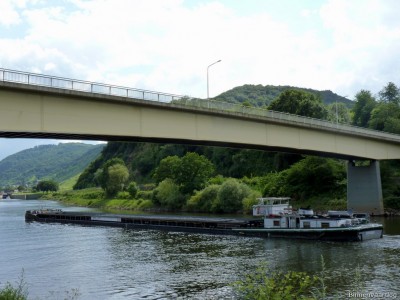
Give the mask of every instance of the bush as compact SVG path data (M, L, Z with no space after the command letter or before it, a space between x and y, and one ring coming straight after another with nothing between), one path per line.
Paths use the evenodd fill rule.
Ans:
M139 199L138 201L142 200L140 201L142 202L138 203L138 209L142 210L144 209L148 209L153 207L153 202L150 200Z
M9 281L5 285L1 290L0 288L0 299L3 300L24 300L28 299L28 294L27 285L24 279L24 273L23 271L21 276L19 280L14 287Z
M311 299L315 299L312 295L312 291L318 282L318 278L314 276L312 277L303 272L298 272L290 271L286 273L279 271L272 271L264 264L256 269L254 273L247 274L243 280L235 282L233 285L236 293L239 299L265 299L278 300Z
M136 182L132 181L133 182L130 182L127 188L128 193L130 194L131 198L135 198L136 197L138 192L138 188Z
M217 199L220 187L221 186L213 184L215 185L211 185L200 191L196 192L196 194L191 197L187 202L187 207L189 210L205 212L212 212L212 208L213 204Z
M182 208L183 204L185 203L185 199L181 192L180 193L179 186L172 180L167 178L161 182L155 190L155 197L156 199L161 205L171 209L175 209Z
M385 208L398 209L400 209L400 197L389 197L384 199L384 204Z
M132 199L132 198L130 194L131 193L125 192L118 192L118 193L116 197L118 199L122 199L127 200Z
M253 204L254 205L258 203L258 202L257 198L263 197L259 191L251 191L249 195L245 198L243 200L243 211L246 213L252 213Z
M137 194L137 198L141 198L147 200L152 200L153 196L153 191L143 191L139 190Z
M218 192L218 197L217 202L214 203L213 210L215 212L223 212L227 213L236 212L243 209L242 203L244 199L250 195L251 190L246 184L242 183L235 179L229 179L223 183L220 188Z

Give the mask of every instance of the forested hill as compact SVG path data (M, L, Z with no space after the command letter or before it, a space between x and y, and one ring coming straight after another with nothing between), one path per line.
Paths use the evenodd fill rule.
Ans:
M311 89L286 86L258 85L251 85L247 84L242 86L236 87L221 94L213 99L214 100L227 102L232 103L243 103L245 102L253 106L258 107L262 107L267 106L283 92L289 89L292 89L304 91L315 94L320 95L322 102L326 105L328 105L336 102L345 104L348 108L353 107L354 103L350 100L344 97L338 95L329 90L319 91Z
M35 185L38 180L49 179L61 182L82 172L88 165L92 161L99 155L105 145L94 145L79 143L61 143L57 145L43 145L22 151L7 157L0 162L0 187L19 185Z

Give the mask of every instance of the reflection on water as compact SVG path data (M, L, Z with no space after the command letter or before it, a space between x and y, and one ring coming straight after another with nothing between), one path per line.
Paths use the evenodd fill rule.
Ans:
M31 297L45 299L49 297L49 291L60 293L77 287L81 295L80 299L119 299L123 298L168 299L176 298L219 299L230 299L232 295L230 284L263 262L267 262L272 267L285 271L290 270L317 273L321 271L321 256L323 257L331 291L344 291L352 288L349 284L357 268L368 292L397 292L400 298L400 234L400 219L380 219L385 225L386 234L383 239L369 241L362 243L340 243L209 235L145 230L126 230L118 228L76 226L72 225L34 223L24 223L24 210L46 206L60 207L57 202L0 200L0 239L2 243L0 250L0 284L16 281L23 268ZM83 210L69 207L65 209Z

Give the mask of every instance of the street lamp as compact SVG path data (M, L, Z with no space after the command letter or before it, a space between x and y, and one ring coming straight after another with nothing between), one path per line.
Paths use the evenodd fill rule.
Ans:
M220 60L217 61L211 64L207 67L207 99L209 99L209 68L213 65L222 61Z

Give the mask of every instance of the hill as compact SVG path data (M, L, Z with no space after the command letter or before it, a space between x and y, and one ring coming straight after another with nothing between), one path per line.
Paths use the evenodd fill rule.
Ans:
M344 97L338 95L329 90L321 91L306 88L290 87L292 86L252 85L247 84L242 86L236 87L221 94L212 99L214 100L232 103L240 103L247 102L256 107L262 107L267 106L284 91L290 89L295 89L304 91L315 94L320 95L322 102L326 105L328 105L336 102L340 103L344 103L350 109L354 104L352 101Z
M18 185L35 185L37 180L50 179L60 182L72 177L82 172L88 165L92 161L97 158L105 145L94 145L79 143L61 143L57 145L43 145L22 151L7 157L0 162L0 186L4 187Z

